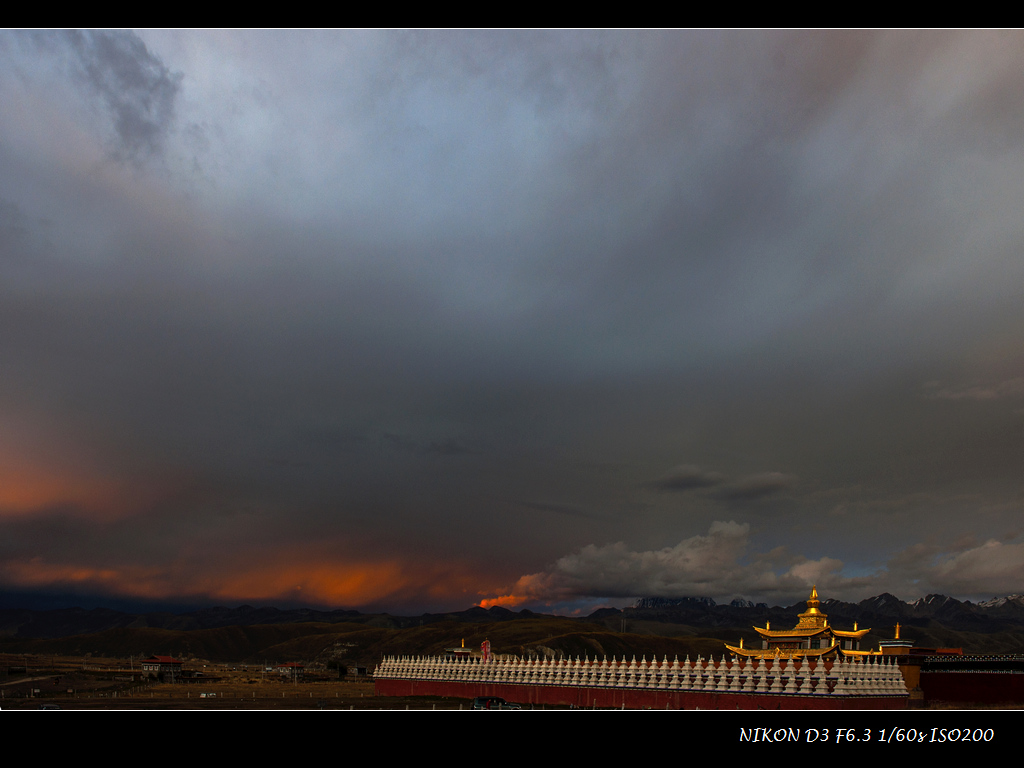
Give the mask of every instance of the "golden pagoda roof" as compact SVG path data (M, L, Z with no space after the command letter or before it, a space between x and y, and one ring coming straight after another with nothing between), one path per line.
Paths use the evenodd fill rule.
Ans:
M785 630L772 630L765 628L761 628L754 626L754 630L760 634L763 638L776 638L797 637L801 638L812 637L823 634L831 630L831 628L826 627L815 629L803 629L797 628Z
M787 658L795 658L811 656L821 656L838 652L847 655L869 655L870 652L844 651L840 648L841 640L860 640L872 630L858 628L855 622L853 630L838 630L829 625L827 614L820 610L820 602L815 585L807 601L807 610L799 615L799 621L793 629L771 630L769 621L764 628L754 627L755 631L766 641L776 645L767 649L758 650L738 648L725 644L729 650L739 655L749 657L763 657L777 656ZM831 637L830 647L826 648L782 648L777 643L792 639L807 640L818 637Z
M819 628L802 629L798 627L793 629L785 630L771 630L754 626L754 630L765 639L798 638L814 637L829 634L837 638L860 639L870 632L870 628L857 630L838 630L831 626Z
M842 638L856 639L860 639L870 632L871 628L846 631L830 628L834 636Z
M733 646L725 644L726 648L737 656L749 658L782 658L786 659L823 657L833 654L849 657L857 657L876 656L880 655L882 651L859 651L842 649L839 644L835 644L828 648L817 649L797 648L785 648L777 647L766 649L752 649Z
M725 644L727 649L739 656L750 658L785 658L790 659L795 658L820 657L835 653L840 651L839 646L835 644L827 648L810 649L804 648L782 648L778 646L767 649L750 649L737 647Z

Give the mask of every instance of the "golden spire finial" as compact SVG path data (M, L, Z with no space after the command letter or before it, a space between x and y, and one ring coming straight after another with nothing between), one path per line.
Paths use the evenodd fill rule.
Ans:
M895 639L900 639L900 634L899 636L900 628L900 624L897 622L895 629Z
M800 622L797 627L804 628L816 628L820 629L824 627L827 617L819 608L820 604L816 587L814 585L806 602L807 610L799 615Z
M810 595L806 602L807 606L807 615L816 615L820 613L819 610L820 603L815 585L815 587L813 587Z

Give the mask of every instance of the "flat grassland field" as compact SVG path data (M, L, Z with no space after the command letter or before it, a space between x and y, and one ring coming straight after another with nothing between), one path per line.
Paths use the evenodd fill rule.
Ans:
M311 674L297 680L253 665L230 665L193 661L186 665L188 669L202 671L203 679L175 684L153 681L139 669L139 660L6 654L0 654L0 709L36 709L45 704L54 704L63 709L184 709L196 710L271 709L390 709L469 709L468 699L433 697L376 697L371 678L337 679L337 673Z

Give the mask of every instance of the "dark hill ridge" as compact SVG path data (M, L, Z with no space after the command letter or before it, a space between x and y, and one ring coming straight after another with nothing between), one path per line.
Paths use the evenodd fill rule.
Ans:
M284 610L273 608L256 608L244 605L233 609L219 607L178 614L166 612L158 612L135 614L100 608L88 610L75 608L35 611L28 609L12 609L0 610L0 638L56 638L87 634L120 628L190 631L236 626L299 623L337 623L368 618L356 611L337 611L327 612L308 609Z
M489 624L555 618L525 610L516 612L500 607L474 607L464 611L407 617L384 614L365 614L350 610L281 609L243 605L236 608L216 607L181 613L160 612L132 613L101 608L86 610L78 608L38 611L27 609L0 609L0 640L48 639L90 634L117 629L147 629L186 632L232 627L295 624L355 624L381 629L405 629L447 622L462 624ZM905 627L984 634L1024 632L1024 595L1011 595L975 604L941 595L929 595L910 604L886 593L854 603L825 599L821 607L835 625L870 627L888 638L896 621ZM735 600L728 605L717 605L713 599L648 597L637 600L633 608L602 609L583 619L565 620L597 623L620 632L625 622L643 626L646 633L667 635L704 634L719 635L729 629L746 630L769 621L779 627L792 626L806 606L804 600L786 608Z
M365 614L352 610L319 611L312 609L294 609L286 610L269 607L256 608L245 605L236 608L214 607L183 613L156 612L135 614L100 608L88 610L75 608L35 611L28 609L0 609L0 639L50 639L88 634L123 628L192 631L232 627L287 624L322 624L355 623L378 627L399 629L427 625L445 621L474 624L530 619L545 616L526 610L515 612L496 606L489 609L474 607L464 611L442 614L426 614L416 617L403 617L386 614Z
M52 656L101 656L123 658L167 654L183 660L193 669L206 662L262 665L267 662L299 661L319 670L353 666L374 667L385 655L438 655L453 647L479 648L484 639L491 641L493 652L531 658L648 656L653 657L722 654L722 642L710 638L653 636L611 631L601 626L576 619L548 616L513 621L479 622L439 621L403 629L383 628L354 623L282 623L186 631L153 629L117 629L66 638L39 640L13 640L0 643L0 653Z

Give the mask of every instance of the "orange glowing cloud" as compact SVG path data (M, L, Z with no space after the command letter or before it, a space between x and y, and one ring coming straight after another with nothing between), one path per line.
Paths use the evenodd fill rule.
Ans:
M23 561L9 561L0 568L0 579L7 584L34 588L72 585L116 595L149 599L168 599L199 596L226 602L269 601L277 600L358 608L369 604L446 600L465 593L467 606L479 592L480 578L469 569L451 564L426 564L394 560L364 561L316 560L297 552L272 558L258 564L222 562L205 570L193 563L177 562L163 567L130 565L95 567L81 565L48 563L39 558Z
M483 608L490 608L496 606L507 608L512 608L522 604L530 599L527 595L505 595L499 597L484 599L478 605Z
M384 561L349 564L323 563L282 563L220 575L210 575L194 586L196 592L220 599L262 599L285 598L320 603L346 605L360 605L383 599L401 590L407 585L408 576L397 562Z
M176 487L174 478L139 477L136 472L126 473L119 465L85 437L75 435L43 418L7 412L0 415L0 517L24 516L58 509L94 519L109 520L129 516L147 507L170 487Z
M55 471L39 467L13 466L7 465L0 469L0 514L23 514L58 505L70 505L91 510L110 508L118 497L119 485L107 479L70 471Z
M440 564L392 559L376 561L333 558L313 559L301 553L278 557L275 564L264 564L257 568L241 568L225 575L210 575L197 591L222 599L267 599L284 598L313 603L359 607L368 604L395 601L436 600L451 599L454 595L465 594L468 605L480 591L481 577L469 567L448 562Z
M4 581L9 584L22 587L45 587L57 585L82 585L92 588L109 590L125 584L145 584L156 575L151 569L129 568L101 568L69 564L57 564L45 562L42 558L33 558L29 560L5 562L0 570ZM134 595L138 593L130 589L126 594Z
M131 515L148 507L174 483L166 478L124 478L106 468L79 458L72 460L58 454L42 459L14 451L8 446L0 446L0 517L22 516L59 508L85 515L93 519L111 520Z

